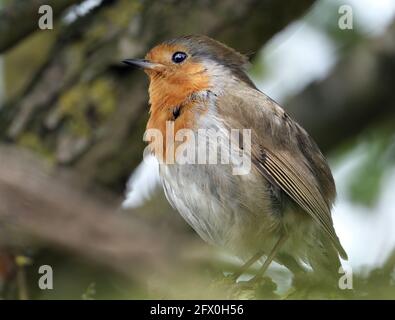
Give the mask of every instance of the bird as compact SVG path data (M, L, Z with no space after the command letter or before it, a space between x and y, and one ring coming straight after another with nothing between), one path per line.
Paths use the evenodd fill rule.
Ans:
M334 228L331 212L336 196L336 187L329 165L316 143L302 127L276 102L256 87L246 72L250 62L247 56L224 44L205 35L187 35L162 42L151 49L143 59L124 59L125 64L143 69L149 78L149 117L146 129L165 135L171 124L175 133L187 131L191 133L173 146L167 138L148 141L148 151L158 159L160 179L167 199L202 239L216 246L230 251L243 260L244 264L234 275L235 281L256 262L261 260L262 266L251 281L259 281L273 261L280 263L296 274L307 268L321 277L335 278L341 265L340 258L347 260L347 254L342 246ZM174 146L195 147L197 151L212 151L213 147L205 145L196 147L196 138L200 132L205 132L206 138L215 135L219 140L218 144L232 154L239 154L244 152L244 141L249 148L250 169L242 174L235 174L233 162L201 163L178 163L176 155L172 162L167 156L175 153ZM229 134L233 130L250 130L246 138L239 133L236 137Z

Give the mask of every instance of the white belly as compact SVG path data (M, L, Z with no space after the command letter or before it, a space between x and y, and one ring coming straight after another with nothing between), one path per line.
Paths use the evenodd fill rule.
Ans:
M218 145L214 152L218 151L217 163L211 164L184 164L160 165L160 173L164 190L169 201L204 240L217 245L240 251L262 240L262 236L277 228L280 217L273 215L267 182L262 175L253 169L247 175L234 175L234 160L228 143L231 133L222 126L221 122L211 115L208 122L200 124L199 128L212 128L219 136ZM207 154L212 145L201 145L195 139L196 160L204 148ZM228 164L221 164L221 157L223 152L228 152L229 158Z
M268 202L266 209L263 189L259 207L253 199L253 190L249 190L249 184L253 181L252 177L230 175L231 167L223 165L161 165L160 170L164 189L168 199L184 218L204 240L217 245L236 249L242 238L246 236L247 230L254 232L265 229L264 221L270 210ZM259 186L255 186L255 191L260 190ZM257 222L262 225L257 228ZM265 184L261 182L261 189Z

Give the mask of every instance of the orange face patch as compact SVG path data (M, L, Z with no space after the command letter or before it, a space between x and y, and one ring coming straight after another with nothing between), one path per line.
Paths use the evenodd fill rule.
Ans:
M159 129L165 138L166 134L166 121L174 121L175 128L175 132L180 129L189 129L193 128L196 121L195 116L205 111L201 106L190 100L191 95L196 92L208 89L210 85L210 81L209 76L203 64L195 61L189 57L181 63L177 64L172 61L172 55L176 52L180 51L188 54L186 48L176 45L171 45L163 44L153 48L146 56L146 60L163 65L159 70L145 70L150 78L149 94L150 96L150 118L147 124L147 129ZM178 107L180 115L175 118L173 110ZM164 150L166 149L165 140L164 138Z

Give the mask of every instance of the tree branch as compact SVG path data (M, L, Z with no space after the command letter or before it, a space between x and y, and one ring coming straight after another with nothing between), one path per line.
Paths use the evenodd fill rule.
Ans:
M118 201L111 196L103 194L92 196L78 186L78 180L66 173L54 172L49 165L45 165L31 154L13 147L0 146L0 226L0 247L33 246L43 244L48 247L60 248L107 267L113 271L135 278L153 271L166 272L171 265L174 270L174 262L179 260L183 252L191 249L192 241L184 236L161 232L158 227L153 228L143 221L131 215L127 216L117 210Z

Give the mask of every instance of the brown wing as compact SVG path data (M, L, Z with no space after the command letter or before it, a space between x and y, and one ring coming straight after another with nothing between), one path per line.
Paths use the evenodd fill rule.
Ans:
M336 194L333 178L324 157L316 145L304 130L285 113L277 104L262 93L246 87L233 95L218 99L218 110L224 117L231 128L250 128L252 132L252 162L267 180L279 187L319 224L328 236L342 258L347 259L347 255L340 242L335 232L331 215L331 206Z

